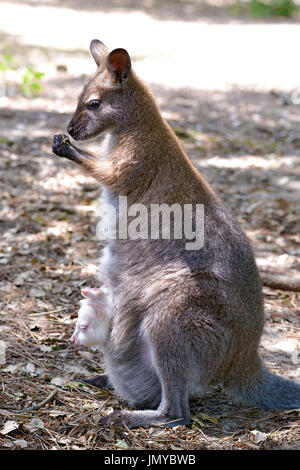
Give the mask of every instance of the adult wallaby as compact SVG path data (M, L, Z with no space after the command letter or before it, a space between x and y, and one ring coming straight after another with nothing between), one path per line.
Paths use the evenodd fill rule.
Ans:
M103 133L107 134L102 159L78 148L65 135L54 136L53 152L59 156L73 160L87 170L104 186L104 198L118 210L119 196L127 196L128 206L139 202L149 209L152 204L204 205L204 246L200 249L186 249L186 239L176 239L175 235L167 239L123 239L119 237L109 240L100 262L100 275L109 292L110 325L107 340L103 349L106 374L89 380L101 388L111 384L116 392L139 410L118 412L100 420L103 424L111 420L120 420L130 427L145 426L167 423L173 425L189 423L189 397L219 383L234 396L239 397L248 404L264 408L300 408L300 386L275 375L266 369L257 353L264 322L262 289L252 250L246 237L233 216L188 159L173 131L163 119L151 93L132 70L130 57L125 49L115 49L111 53L101 41L93 40L89 48L98 68L86 84L80 96L77 108L68 127L69 134L76 140L83 141Z

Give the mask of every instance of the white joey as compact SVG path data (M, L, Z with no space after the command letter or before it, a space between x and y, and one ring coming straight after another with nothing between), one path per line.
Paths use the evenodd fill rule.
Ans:
M77 347L82 346L87 346L96 349L101 349L103 348L107 338L109 325L109 319L106 306L106 295L105 288L101 289L97 288L85 288L81 290L84 299L80 301L81 306L78 312L78 318L74 332L71 338L71 342Z

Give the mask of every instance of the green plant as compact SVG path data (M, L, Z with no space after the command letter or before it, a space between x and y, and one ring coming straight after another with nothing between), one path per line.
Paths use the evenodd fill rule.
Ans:
M6 73L9 70L16 70L18 65L17 61L16 60L12 55L8 54L3 54L0 61L0 70L2 73Z
M41 80L44 75L44 73L36 71L31 66L26 66L25 73L21 74L21 70L19 66L18 62L13 55L9 54L3 54L0 58L0 88L2 84L4 96L6 93L6 89L8 81L7 73L11 71L16 71L17 73L16 78L17 76L18 81L21 81L21 91L26 97L31 97L42 90Z
M240 16L249 13L252 17L257 18L264 18L273 16L290 18L293 17L296 12L299 11L299 7L294 3L294 0L254 0L246 1L236 0L236 2L229 6L229 11L235 16Z
M0 58L0 94L6 95L7 72L11 70L16 70L18 66L16 59L11 55L9 54L3 54Z
M293 0L272 0L269 2L263 2L259 0L251 0L249 3L249 10L252 17L258 18L262 18L270 16L286 17L291 18L299 8L295 4Z
M32 67L27 66L26 71L22 76L22 81L21 90L24 95L27 96L31 97L42 90L41 80L44 75L44 73L35 71Z

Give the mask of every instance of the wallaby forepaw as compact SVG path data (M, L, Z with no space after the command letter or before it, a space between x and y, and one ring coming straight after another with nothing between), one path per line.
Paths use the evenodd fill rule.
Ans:
M62 134L58 134L60 135L55 135L53 138L52 149L53 153L59 156L64 157L69 157L70 153L70 147L71 143L69 138L66 135Z

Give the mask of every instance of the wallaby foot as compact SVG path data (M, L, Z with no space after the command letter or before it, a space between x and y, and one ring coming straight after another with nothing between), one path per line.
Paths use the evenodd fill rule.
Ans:
M75 162L78 164L82 165L89 160L95 160L95 157L90 153L79 148L72 144L69 138L63 134L53 136L52 150L54 154L61 157L66 158Z
M167 426L172 428L179 425L189 425L189 417L184 418L167 416L168 415L159 411L147 410L143 411L117 411L110 414L106 416L101 417L98 423L103 426L107 426L112 422L118 425L124 425L129 428L146 427L158 425Z
M80 380L83 382L94 386L101 389L105 389L113 390L113 388L111 384L107 375L108 374L100 374L100 375L93 377Z

